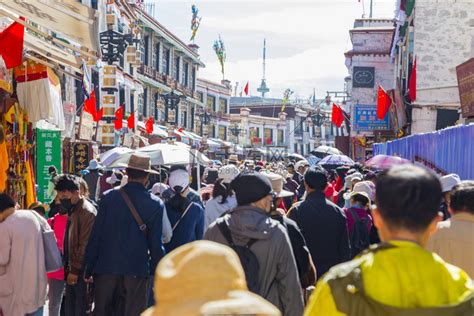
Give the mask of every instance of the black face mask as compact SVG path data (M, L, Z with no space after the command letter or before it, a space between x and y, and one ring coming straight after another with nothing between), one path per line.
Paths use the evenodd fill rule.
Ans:
M71 201L71 199L61 199L60 202L61 206L59 211L61 214L61 210L65 211L64 212L63 214L70 212L71 212L74 206Z

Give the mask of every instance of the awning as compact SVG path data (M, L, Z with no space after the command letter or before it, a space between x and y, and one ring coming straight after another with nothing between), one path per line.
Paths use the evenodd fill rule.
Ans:
M98 52L99 48L97 15L96 11L74 0L63 0L59 1L47 0L0 0L0 8L5 8L18 16L22 16L31 21L56 33L60 34L87 49Z
M82 73L81 66L81 61L77 57L70 53L65 49L61 49L39 38L32 35L28 32L25 32L24 45L28 50L42 56L47 60L54 63L57 63L63 66L70 67L76 72Z

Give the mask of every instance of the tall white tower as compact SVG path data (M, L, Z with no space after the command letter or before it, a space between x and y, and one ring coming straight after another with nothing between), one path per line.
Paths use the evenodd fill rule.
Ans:
M271 90L267 87L266 82L265 74L266 70L266 39L264 39L263 52L263 78L262 78L260 87L256 90L262 94L262 98L264 98L266 93L267 93Z

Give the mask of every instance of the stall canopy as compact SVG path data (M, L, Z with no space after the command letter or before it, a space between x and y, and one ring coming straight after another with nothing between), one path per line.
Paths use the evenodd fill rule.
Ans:
M77 44L94 52L98 52L99 43L98 38L98 28L96 11L74 0L49 1L41 0L22 0L8 1L0 0L0 8L4 8L15 15L24 17L24 18L48 29L73 41Z

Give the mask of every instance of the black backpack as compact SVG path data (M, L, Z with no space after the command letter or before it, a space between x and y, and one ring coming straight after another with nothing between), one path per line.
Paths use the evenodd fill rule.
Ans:
M249 290L254 293L259 294L260 287L258 279L259 279L259 263L257 258L250 248L257 240L255 239L251 239L243 246L239 246L235 244L232 238L231 233L225 220L217 221L217 226L229 245L237 254L240 260L244 270L246 278L247 285Z
M369 217L360 218L355 210L349 207L349 211L350 211L354 220L353 228L352 229L352 233L350 237L352 258L356 256L366 249L370 246L370 234L368 229Z

